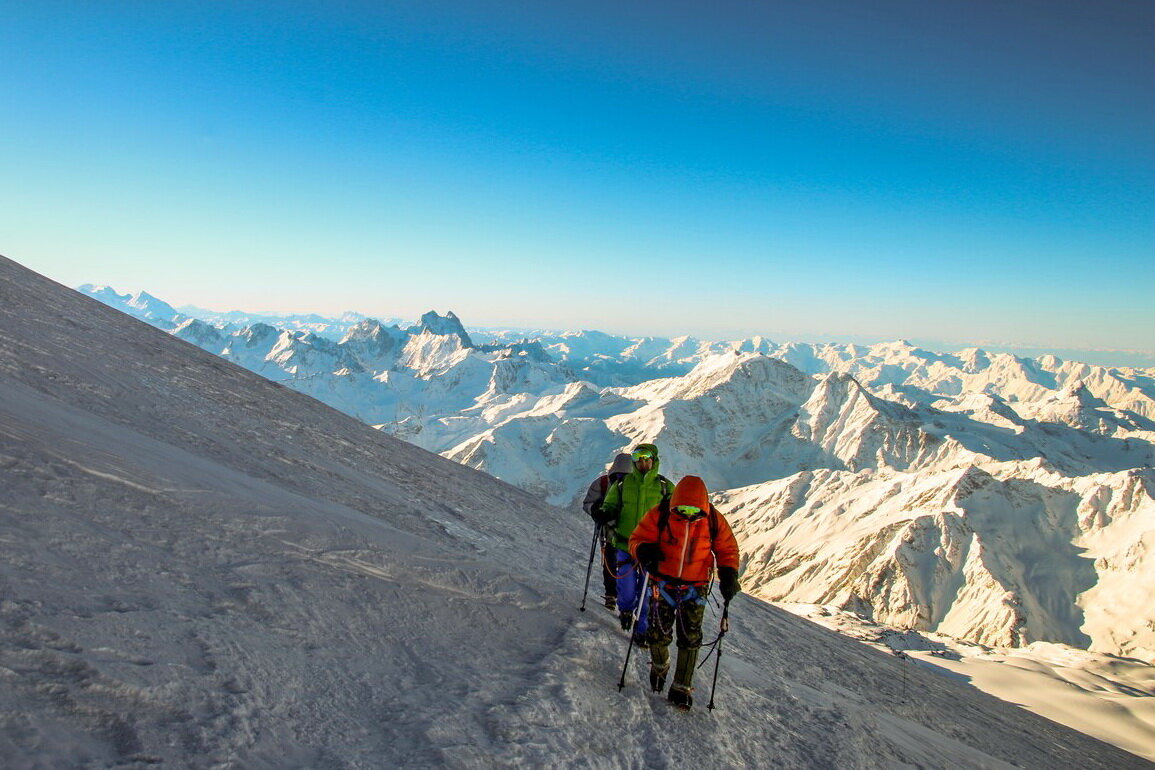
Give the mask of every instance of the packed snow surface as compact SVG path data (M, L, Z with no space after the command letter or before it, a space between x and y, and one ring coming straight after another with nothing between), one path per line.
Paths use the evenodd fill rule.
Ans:
M6 767L385 767L389 766L772 767L1140 767L1144 760L743 595L736 600L723 646L714 712L703 708L711 695L707 669L699 672L696 710L684 715L644 690L644 656L634 656L624 692L616 688L626 644L613 616L599 608L577 612L590 532L583 521L507 484L414 447L0 259L0 678L0 764Z

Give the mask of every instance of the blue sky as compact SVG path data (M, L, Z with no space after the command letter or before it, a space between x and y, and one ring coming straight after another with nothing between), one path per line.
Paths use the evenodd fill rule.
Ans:
M1130 0L955 0L643 2L285 2L1 2L0 253L66 284L107 283L123 291L144 289L177 305L414 317L427 309L453 310L469 324L537 326L715 338L749 334L815 341L885 339L1155 351L1155 4Z

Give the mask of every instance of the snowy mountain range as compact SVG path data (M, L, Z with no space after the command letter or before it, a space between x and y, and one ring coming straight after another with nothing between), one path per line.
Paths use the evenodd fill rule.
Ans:
M693 766L698 767L1146 767L1148 762L981 693L912 659L875 651L747 596L736 599L721 661L716 710L681 714L642 689L642 663L628 671L628 688L617 692L625 639L609 612L576 612L588 532L584 522L510 485L386 435L307 397L173 338L0 258L0 678L0 764L6 767L140 766L345 767ZM408 378L421 369L431 383L493 355L491 373L531 355L474 350L458 334L408 329L396 358ZM577 382L604 402L657 410L678 403L661 397L702 391L717 394L715 417L746 402L721 398L725 368L699 364L687 383L657 380L652 404L636 386L599 391ZM809 381L782 363L738 356L747 374L775 375L772 403L811 403L817 390L854 393L838 376ZM618 409L600 418L609 432L625 427L633 412ZM223 335L239 354L264 333ZM799 421L818 435L827 411L813 408ZM923 457L915 446L892 450L905 463ZM262 359L274 371L292 357ZM706 626L719 627L713 607ZM821 470L850 476L867 471Z
M777 344L762 337L730 342L651 338L629 339L590 331L545 334L527 340L498 335L478 345L455 315L430 312L408 327L362 318L335 338L336 320L321 334L294 323L231 328L184 316L149 295L130 296L89 286L83 290L174 335L428 450L496 476L556 505L570 505L614 453L645 440L661 446L663 472L675 479L690 472L704 477L744 544L746 584L755 595L775 601L833 605L873 620L989 645L1017 646L1043 640L1155 662L1155 372L969 350L941 355L902 341L877 345Z

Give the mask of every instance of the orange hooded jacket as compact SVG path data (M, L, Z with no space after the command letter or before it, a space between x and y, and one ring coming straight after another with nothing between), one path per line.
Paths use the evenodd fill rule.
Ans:
M629 541L629 552L637 559L637 547L644 543L657 543L662 551L658 569L659 577L670 578L692 583L709 582L712 563L716 560L719 567L729 567L737 570L739 566L739 548L727 520L710 503L704 482L697 476L686 476L677 484L670 500L666 525L660 533L661 505L649 510L635 529ZM691 522L673 511L679 505L691 505L709 513ZM711 540L710 517L715 517L715 535Z

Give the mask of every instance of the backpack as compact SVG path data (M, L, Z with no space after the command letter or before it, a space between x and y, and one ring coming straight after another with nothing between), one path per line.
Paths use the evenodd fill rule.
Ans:
M600 496L595 500L591 506L591 512L595 514L599 512L604 501L610 484L610 474L604 474L598 477L597 482L600 488ZM619 474L624 478L625 474ZM621 479L617 481L620 483Z

